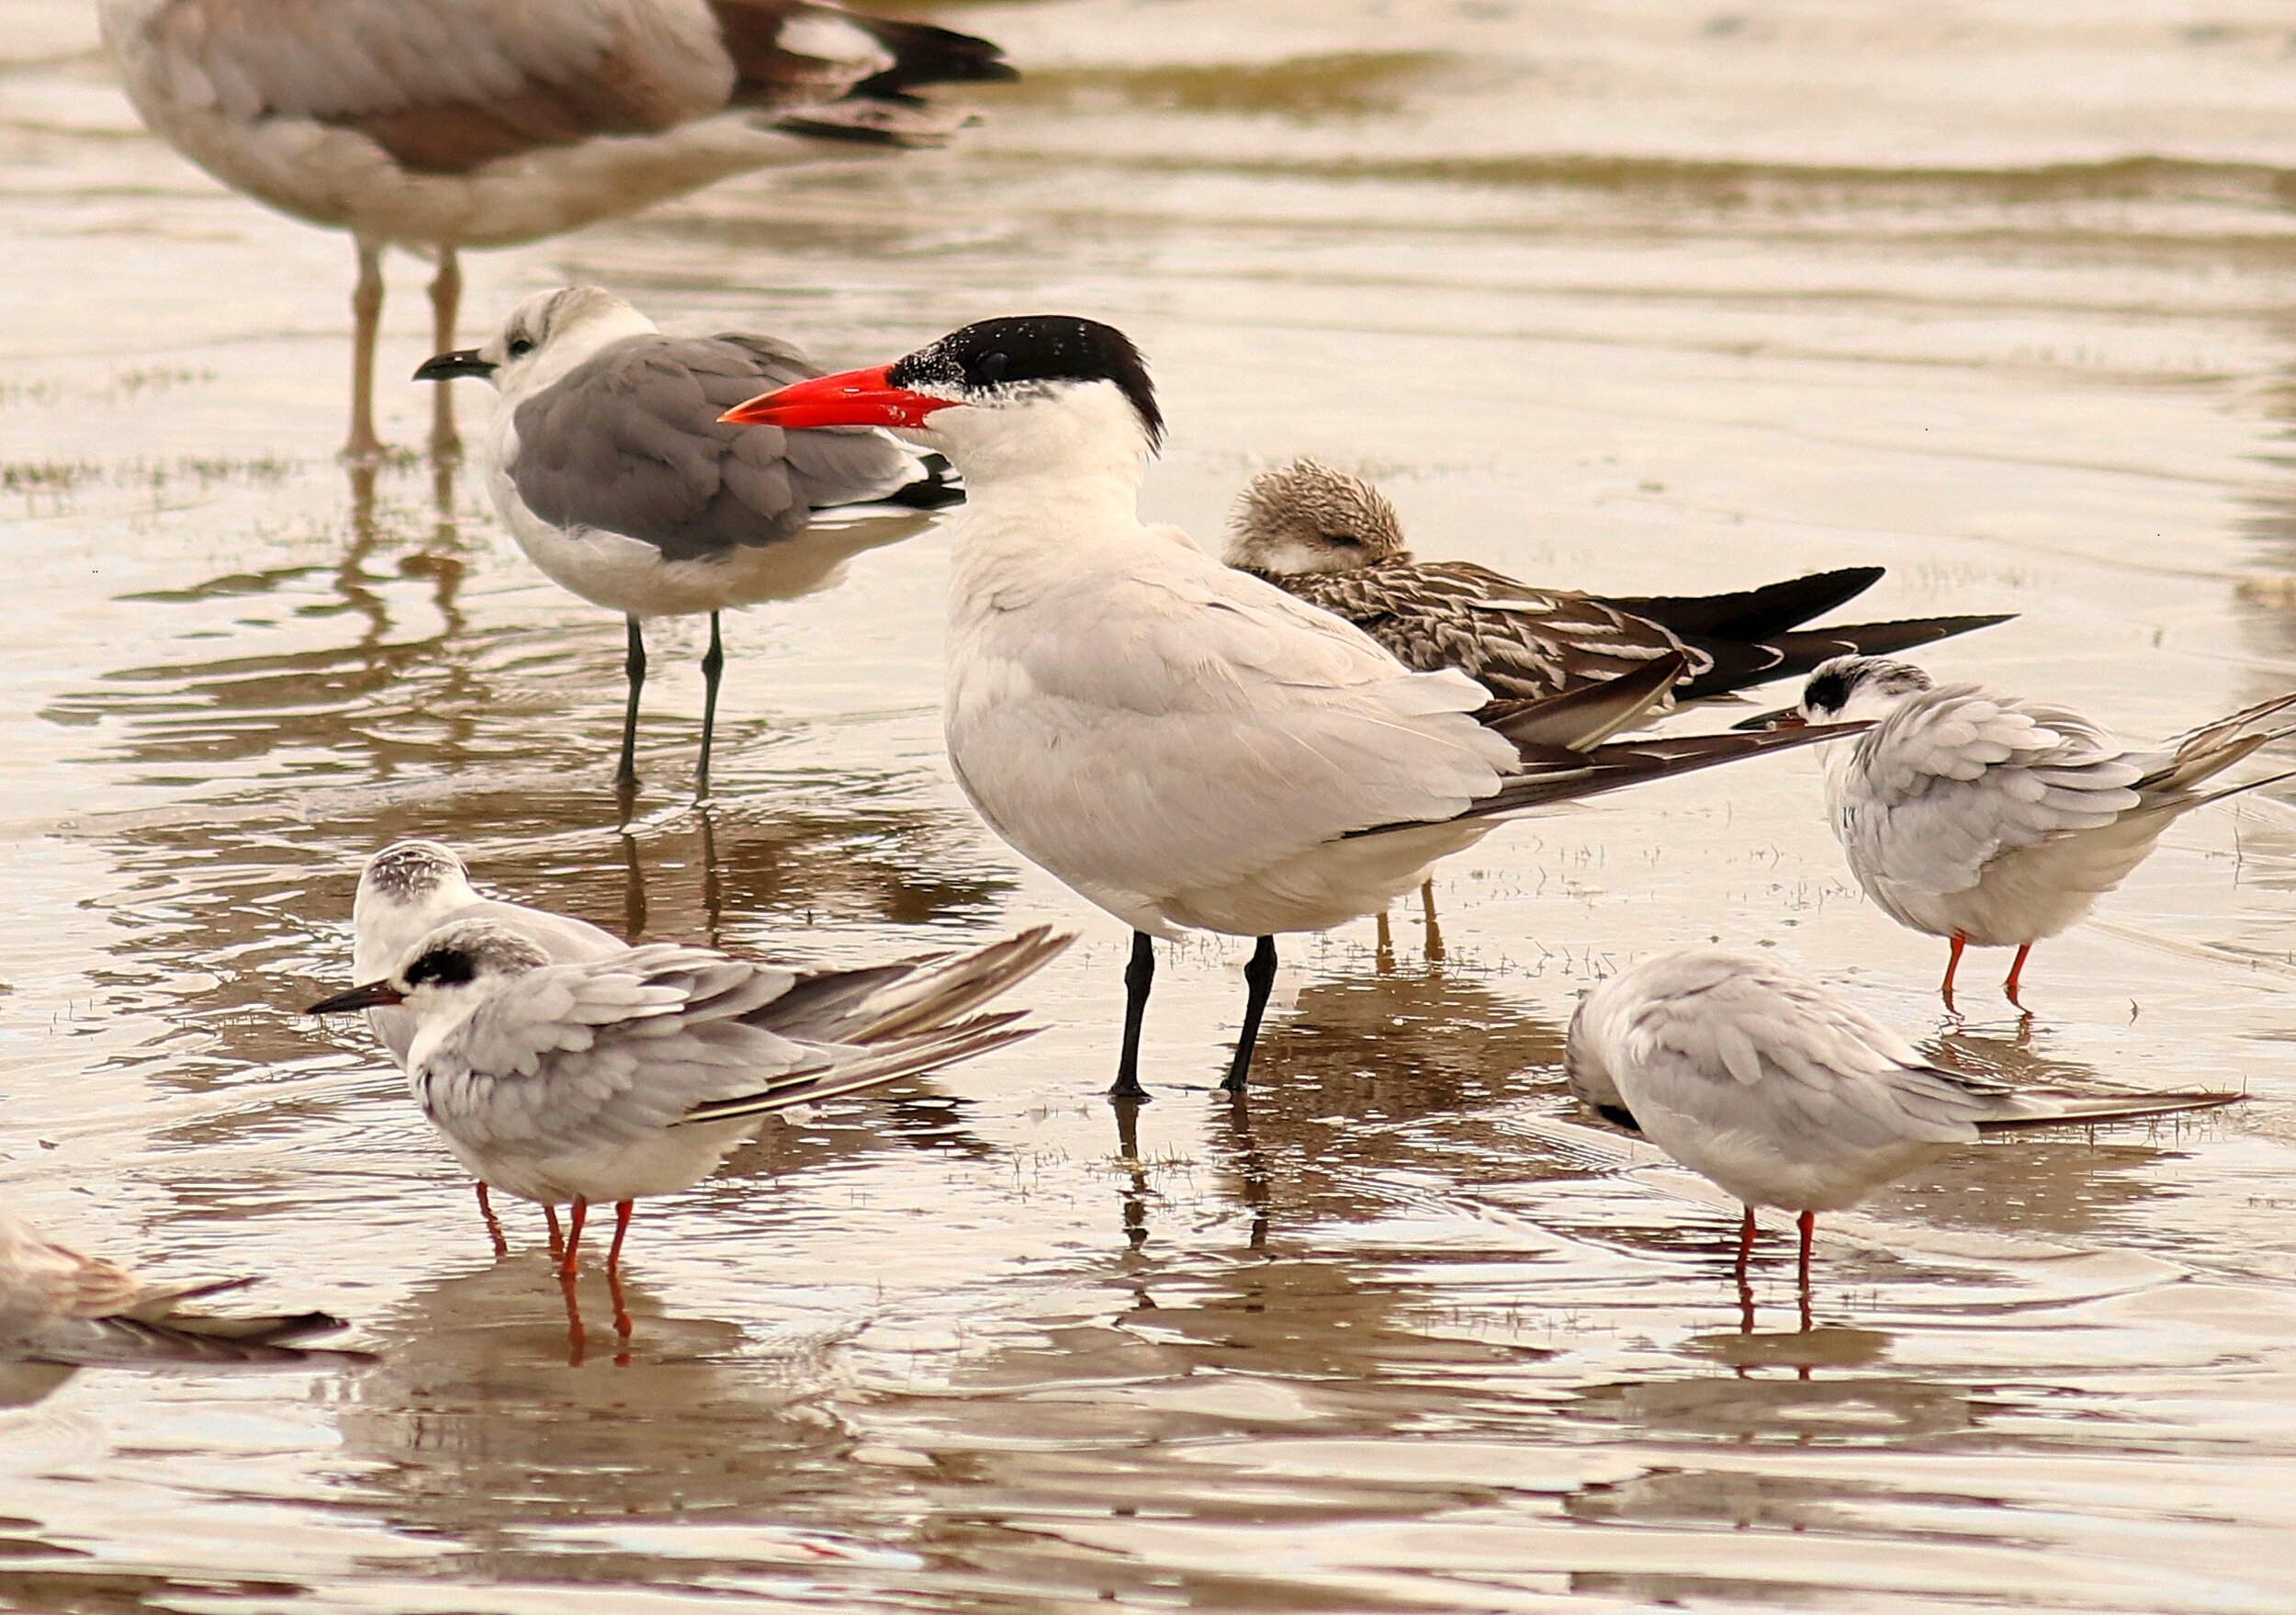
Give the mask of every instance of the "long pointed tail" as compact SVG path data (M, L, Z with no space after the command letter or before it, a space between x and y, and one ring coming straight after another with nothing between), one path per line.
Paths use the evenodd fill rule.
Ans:
M367 1354L339 1349L310 1350L295 1343L344 1327L341 1320L321 1312L289 1315L215 1316L174 1313L157 1322L121 1317L90 1321L88 1328L58 1332L52 1340L34 1340L30 1353L51 1361L83 1366L157 1362L211 1365L281 1364L314 1361L368 1361Z
M1014 1025L1027 1011L1014 1011L977 1018L894 1041L872 1045L853 1057L806 1075L777 1081L769 1090L701 1104L681 1119L680 1124L742 1119L820 1101L934 1070L1025 1039L1040 1029Z
M2223 1107L2245 1100L2245 1094L2191 1090L2091 1096L2061 1090L2029 1089L2017 1091L2005 1101L2012 1108L2004 1114L1977 1120L1976 1125L1984 1132L1999 1132L2067 1124L2086 1125L2144 1120Z
M2270 742L2296 731L2286 726L2273 727L2267 721L2296 708L2296 692L2265 701L2177 737L2161 748L2170 755L2167 763L2138 782L2136 789L2148 796L2167 796L2189 790ZM2245 789L2271 782L2260 780L2234 789ZM2230 792L2220 792L2206 799L2212 800Z
M1637 785L1760 755L1854 735L1870 727L1865 722L1773 730L1661 738L1602 745L1583 754L1559 751L1542 759L1525 755L1525 773L1510 779L1498 794L1475 805L1461 819L1517 812L1543 805L1584 798Z
M865 1044L926 1031L955 1022L1035 973L1073 943L1074 937L1040 925L996 943L960 954L934 954L864 969L824 972L803 977L791 990L745 1018L748 1022L788 1036L829 1043Z

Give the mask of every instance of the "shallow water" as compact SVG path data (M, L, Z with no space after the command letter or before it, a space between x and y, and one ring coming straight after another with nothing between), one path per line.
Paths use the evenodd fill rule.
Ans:
M9 1204L72 1242L161 1271L260 1272L276 1303L343 1314L372 1369L195 1378L87 1372L0 1418L0 1607L49 1610L649 1611L721 1606L1026 1610L1119 1604L1283 1610L1638 1606L2269 1610L2296 1608L2296 1084L2295 819L2286 786L2188 819L2093 923L2036 954L2026 1025L1989 994L2003 956L1973 955L1961 1025L1940 1018L1941 947L1896 930L1850 887L1798 755L1510 827L1442 872L1436 957L1416 909L1292 945L1248 1107L1211 1095L1241 1008L1240 945L1191 943L1161 974L1136 1136L1106 1106L1124 938L989 837L957 796L938 747L940 536L870 551L838 591L735 617L715 806L685 804L700 700L692 631L657 630L637 819L621 832L607 781L621 696L619 624L542 582L497 533L472 480L396 461L364 492L339 468L348 245L235 200L143 136L106 79L79 0L4 0L0 35L0 507L11 571L0 612L0 889L15 920L0 954L0 1164ZM1830 564L1887 564L1863 615L2017 610L2020 620L1928 658L2160 735L2296 683L2289 23L2277 7L1562 5L1086 0L951 10L1034 72L952 152L733 182L631 220L469 263L473 331L533 287L596 277L678 322L751 322L859 363L982 314L1062 306L1118 321L1149 348L1176 429L1150 503L1207 536L1249 469L1301 449L1378 471L1426 552L1624 593L1724 588ZM847 961L1057 918L1084 940L1030 988L1047 1031L1026 1046L768 1135L701 1190L644 1207L632 1244L633 1344L618 1355L594 1282L579 1364L529 1207L494 1261L458 1178L360 1032L294 1012L343 980L357 858L414 831L456 841L493 885L637 932ZM1771 946L1971 1063L2039 1079L2244 1086L2253 1102L2202 1123L2006 1142L1959 1156L1822 1232L1813 1324L1798 1329L1787 1239L1765 1241L1750 1335L1727 1267L1731 1208L1565 1101L1559 1030L1586 981L1666 944ZM420 265L395 263L386 377L425 353ZM416 441L426 392L386 385L386 431Z

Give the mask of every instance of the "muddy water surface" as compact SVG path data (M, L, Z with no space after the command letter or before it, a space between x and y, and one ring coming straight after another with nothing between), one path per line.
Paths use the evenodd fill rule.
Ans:
M1241 1005L1240 946L1184 946L1158 982L1146 1108L1124 1137L1106 1104L1124 938L980 828L941 763L936 711L943 538L929 531L861 556L841 590L736 617L715 806L688 805L699 638L659 630L636 818L621 829L607 783L620 701L620 624L544 583L501 537L472 480L404 457L357 485L338 467L349 246L233 198L142 135L106 77L79 0L0 3L0 514L9 568L0 604L0 1174L9 1205L74 1242L160 1270L262 1272L278 1301L352 1317L370 1370L191 1379L89 1372L0 1417L0 1607L46 1610L666 1611L689 1608L1495 1609L1612 1606L2278 1610L2296 1606L2296 820L2285 788L2190 819L2091 925L2038 953L2020 1024L1980 955L1957 1023L1931 993L1942 954L1859 899L1818 818L1815 762L1783 758L1511 827L1442 872L1435 947L1416 909L1292 946L1249 1105L1212 1095ZM1378 472L1427 552L1625 593L1722 588L1829 565L1885 563L1873 614L2016 610L2020 620L1930 658L2159 735L2296 683L2296 502L2290 480L2296 56L2279 7L1582 5L1083 0L951 9L1032 71L954 152L735 182L636 219L470 263L473 330L534 287L599 278L673 322L782 331L834 363L883 358L973 316L1063 307L1119 322L1150 350L1176 430L1149 503L1208 536L1249 469L1301 449ZM771 1130L712 1184L645 1208L631 1247L635 1340L618 1356L595 1288L580 1362L527 1207L495 1260L452 1168L360 1032L295 1013L343 979L356 860L416 831L461 843L488 881L624 930L848 962L1058 918L1084 941L1033 987L1045 1034L939 1080ZM1653 949L1704 939L1775 949L1967 1063L2032 1079L2245 1086L2253 1102L2202 1124L1989 1146L1940 1165L1827 1232L1806 1333L1783 1240L1757 1263L1755 1329L1741 1333L1719 1197L1571 1109L1559 1085L1560 1030L1586 982ZM426 351L420 265L396 262L384 373L403 376ZM386 430L417 442L428 397L387 385Z

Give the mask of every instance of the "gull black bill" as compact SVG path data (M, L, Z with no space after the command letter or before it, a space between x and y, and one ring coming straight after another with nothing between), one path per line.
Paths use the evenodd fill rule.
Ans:
M479 350L473 348L440 353L424 361L415 371L411 378L417 381L445 381L466 377L490 377L498 367L481 356Z

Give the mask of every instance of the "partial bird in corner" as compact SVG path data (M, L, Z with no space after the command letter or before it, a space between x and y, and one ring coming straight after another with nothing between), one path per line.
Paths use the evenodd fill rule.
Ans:
M995 44L954 30L850 12L821 0L98 0L102 37L128 95L150 130L226 185L304 221L351 232L357 254L349 457L362 460L381 451L373 414L374 361L384 293L381 259L390 245L434 257L433 352L454 347L462 249L519 245L629 212L751 169L816 161L837 147L898 149L943 143L969 117L926 103L915 92L930 85L1015 78ZM445 455L457 446L450 402L442 389L433 403L433 451Z
M2143 862L2173 821L2194 808L2296 776L2292 772L2208 790L2206 783L2296 728L2274 723L2296 710L2296 693L2276 697L2155 745L2129 745L2071 709L1964 683L1938 684L1919 667L1879 657L1831 659L1813 672L1798 706L1746 721L1740 728L1874 720L1854 746L1835 749L1826 763L1828 814L1853 874L1868 896L1898 923L1950 943L1941 996L1952 1010L1955 977L1965 946L2016 946L2004 993L2019 1008L2022 972L2034 943L2066 931Z
M1015 849L1133 930L1121 1050L1112 1099L1140 1101L1139 1043L1154 967L1153 940L1195 929L1254 938L1243 1022L1222 1090L1242 1093L1277 966L1276 933L1322 931L1373 913L1514 814L1754 755L1730 733L1610 743L1664 698L1688 666L1681 651L1650 659L1628 674L1536 702L1494 702L1490 689L1458 672L1417 672L1354 627L1210 556L1177 530L1141 521L1139 491L1164 423L1143 358L1124 333L1086 318L1041 314L970 324L889 365L797 383L729 412L729 421L787 429L862 424L896 427L946 453L967 482L968 504L953 526L944 724L953 774L986 822Z
M1419 561L1409 548L1396 507L1372 481L1304 457L1255 477L1233 503L1226 541L1225 560L1354 624L1416 670L1458 668L1504 698L1539 698L1636 670L1659 657L1680 652L1688 662L1670 701L1710 698L1806 673L1831 656L1902 650L2009 620L2009 615L1959 616L1808 627L1806 622L1865 592L1885 575L1879 566L1840 569L1735 593L1704 596L1608 597L1528 584L1469 561Z
M1753 1208L1767 1205L1797 1214L1805 1325L1817 1214L1848 1208L1946 1152L1995 1131L2143 1120L2233 1103L2238 1093L2175 1091L2093 1094L2056 1089L2017 1089L1994 1078L1949 1070L1924 1057L1905 1038L1819 985L1765 959L1716 948L1694 948L1656 955L1597 984L1581 1000L1566 1034L1566 1076L1574 1093L1592 1108L1633 1125L1683 1165L1703 1175L1744 1203L1737 1258L1741 1282L1757 1229Z
M962 499L945 462L873 429L760 433L720 423L725 410L763 390L821 374L799 349L775 337L737 332L695 337L667 335L628 302L599 288L576 286L530 295L483 347L435 355L415 373L418 379L485 377L501 394L482 450L487 484L500 517L530 559L561 587L625 616L627 694L616 785L635 789L636 722L647 663L642 625L649 617L708 614L710 624L696 795L706 796L724 656L719 613L727 607L796 597L835 583L853 553L910 535L917 525L867 519L816 520L821 510L873 503L926 511Z
M0 1208L0 1406L36 1399L78 1366L288 1364L311 1361L315 1355L292 1344L343 1327L342 1321L324 1313L219 1315L193 1304L254 1283L252 1279L163 1283L147 1282L126 1269L56 1243ZM18 1375L14 1364L66 1372ZM358 1353L325 1353L337 1361L360 1361Z

